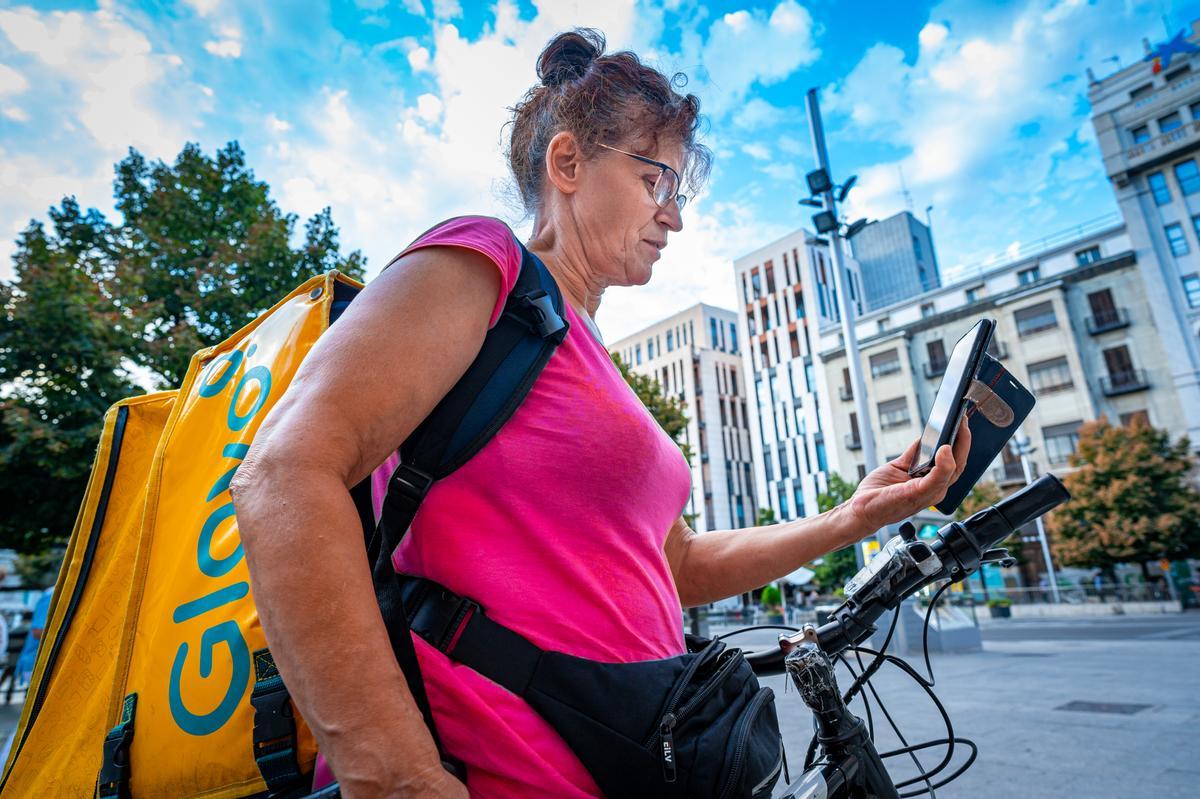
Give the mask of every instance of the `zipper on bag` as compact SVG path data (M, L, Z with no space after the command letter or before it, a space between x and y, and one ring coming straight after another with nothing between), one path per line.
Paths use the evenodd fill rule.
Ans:
M703 701L725 681L738 663L740 650L727 650L717 657L726 658L725 662L720 664L707 683L683 705L682 709L676 709L680 697L684 689L694 674L694 670L681 679L666 707L658 730L654 730L642 746L649 747L661 733L662 725L668 715L673 717L672 726L677 726L681 721L685 720L698 704Z
M752 729L752 724L758 717L765 704L774 697L773 691L769 688L764 687L751 701L741 719L739 719L737 729L731 739L736 741L733 757L720 794L720 799L730 799L740 773L747 743Z

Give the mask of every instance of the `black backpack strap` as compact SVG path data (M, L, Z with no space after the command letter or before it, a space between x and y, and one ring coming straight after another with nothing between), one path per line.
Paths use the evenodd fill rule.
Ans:
M411 692L444 758L413 646L401 591L401 578L394 570L392 557L434 481L452 473L477 453L514 413L568 331L561 294L545 265L522 246L522 268L497 324L489 331L478 355L463 376L401 446L401 463L389 480L380 518L369 539L368 550L377 598L395 656L404 673Z
M489 618L482 607L472 600L458 595L437 583L423 578L404 576L401 580L401 595L405 617L412 630L438 650L519 696L524 696L533 678L543 651L524 637Z
M279 797L295 791L305 779L298 762L297 730L289 692L280 675L269 649L264 648L253 652L255 680L250 700L255 712L252 739L254 758L268 789L268 797Z
M129 799L131 795L129 789L130 775L130 749L133 739L137 700L137 694L133 693L124 697L121 715L117 725L107 734L103 746L103 760L97 783L97 796L101 799Z

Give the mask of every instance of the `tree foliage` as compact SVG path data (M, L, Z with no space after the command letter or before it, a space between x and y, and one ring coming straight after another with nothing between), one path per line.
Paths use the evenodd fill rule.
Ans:
M1067 565L1108 569L1119 563L1141 563L1162 558L1177 559L1200 557L1200 494L1189 478L1194 464L1186 437L1172 443L1167 432L1139 422L1133 426L1113 426L1103 417L1080 427L1077 451L1069 461L1077 469L1062 479L1073 497L1046 517L1056 559Z
M218 342L261 313L307 277L334 268L361 278L365 262L358 252L340 256L337 230L327 209L308 220L304 242L296 249L289 244L297 217L279 212L265 184L254 179L236 142L209 158L195 145L186 146L173 165L148 162L134 150L116 166L114 189L122 221L117 225L95 210L83 211L73 196L49 211L50 225L33 220L18 237L12 282L0 281L0 504L0 545L35 554L68 538L90 469L106 408L149 384L162 386L178 384L195 349Z
M114 276L117 292L141 334L131 355L162 378L167 386L180 383L194 351L217 343L248 323L310 276L336 268L353 277L362 278L365 261L357 251L344 258L339 255L338 233L328 208L308 220L304 243L296 250L290 244L297 216L282 213L270 196L267 184L256 179L237 143L230 143L211 159L195 144L187 144L173 164L150 163L134 149L116 168L116 207L125 218Z
M818 561L808 565L815 573L814 581L827 590L844 585L858 570L857 558L852 545L827 554ZM817 495L818 511L824 513L848 500L853 494L858 484L846 480L836 473L829 473L827 491Z

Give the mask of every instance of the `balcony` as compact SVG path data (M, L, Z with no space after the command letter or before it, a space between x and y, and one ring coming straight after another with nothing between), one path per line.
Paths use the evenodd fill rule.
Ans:
M942 376L945 372L948 364L948 360L941 360L937 361L931 361L925 364L924 369L925 376L930 379Z
M1100 313L1094 313L1086 318L1087 331L1091 336L1127 327L1130 323L1126 308L1112 308Z
M845 446L852 451L861 449L862 445L861 439L857 434L847 433L844 437Z
M1117 372L1100 378L1101 389L1105 396L1111 397L1147 389L1149 385L1145 370L1139 369L1133 369L1122 372Z
M851 387L844 385L840 385L838 391L839 398L844 401L849 401L853 399L853 393Z
M1000 467L993 469L991 473L994 481L1001 486L1016 484L1023 484L1025 481L1024 474L1020 461L1015 462L1006 462ZM1031 470L1033 478L1037 478L1036 464L1031 462Z

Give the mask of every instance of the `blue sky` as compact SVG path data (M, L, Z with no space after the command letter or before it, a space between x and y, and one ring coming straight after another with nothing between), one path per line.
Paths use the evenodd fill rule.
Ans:
M673 237L648 286L609 290L597 319L610 342L696 301L735 307L731 260L807 223L799 186L812 158L803 97L808 87L820 88L835 174L860 176L847 213L880 218L910 207L921 218L930 204L940 264L948 274L1116 210L1088 117L1086 67L1102 76L1141 57L1143 36L1159 42L1200 16L1200 3L1041 0L1022 2L689 2L469 2L465 0L342 0L323 2L205 0L12 3L0 0L0 278L12 275L9 261L17 231L66 194L110 214L112 166L132 145L153 158L172 159L186 141L197 141L209 152L236 138L283 208L304 217L330 204L347 248L363 249L374 272L407 242L441 218L464 213L495 213L523 231L501 154L501 127L511 106L535 80L533 65L540 48L555 32L578 25L599 27L613 48L632 48L658 67L687 72L710 120L705 140L718 156L711 182L686 210L685 231Z

